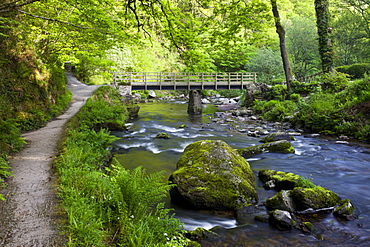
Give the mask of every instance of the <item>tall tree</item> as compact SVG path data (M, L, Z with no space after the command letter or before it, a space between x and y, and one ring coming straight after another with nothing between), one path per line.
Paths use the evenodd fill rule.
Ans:
M288 54L286 46L286 39L285 35L286 33L284 27L282 26L280 17L276 0L271 0L272 10L275 22L276 30L279 36L280 46L281 56L282 58L285 75L287 87L287 89L289 92L291 91L292 73L290 65L289 60Z
M333 59L333 52L332 41L331 37L332 27L330 27L329 0L315 0L315 4L316 20L319 39L319 52L321 60L322 69L323 73L328 73L333 71L334 64Z

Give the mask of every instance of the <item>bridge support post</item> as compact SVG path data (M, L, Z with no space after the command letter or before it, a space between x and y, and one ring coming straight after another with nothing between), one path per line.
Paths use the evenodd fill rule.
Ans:
M201 94L200 91L194 90L190 90L189 93L188 114L192 115L201 114L202 112Z

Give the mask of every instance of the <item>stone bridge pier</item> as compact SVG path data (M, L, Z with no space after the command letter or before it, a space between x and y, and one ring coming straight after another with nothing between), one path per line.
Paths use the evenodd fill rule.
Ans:
M190 90L189 92L189 96L188 111L187 111L189 115L197 115L202 113L202 108L201 95L200 91L196 90Z

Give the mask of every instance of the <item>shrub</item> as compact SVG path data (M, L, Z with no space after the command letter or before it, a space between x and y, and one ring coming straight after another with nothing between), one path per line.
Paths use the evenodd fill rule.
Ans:
M243 94L244 90L237 89L234 89L230 90L219 90L218 93L222 96L228 98L233 98L241 96Z
M290 100L297 103L298 102L301 100L301 96L298 94L295 93L290 95Z
M293 114L297 108L296 104L292 101L287 100L285 101L269 100L271 101L263 101L255 100L253 108L255 112L261 114L266 120L273 121L285 121L287 117L293 115Z
M370 63L357 63L359 64L355 64L344 66L335 67L336 71L350 75L351 78L354 79L359 79L364 78L365 73L370 73Z
M321 91L321 87L320 82L301 83L302 82L297 81L293 81L291 85L292 86L292 90L294 93L306 95L317 92Z
M335 126L343 119L343 107L333 94L325 93L319 93L311 96L306 102L302 102L298 104L298 108L299 112L295 116L293 122L300 125L305 128L312 131L331 134L334 133Z
M267 99L276 100L285 100L287 93L287 86L285 85L277 84L273 86L272 86L270 90L267 94Z
M343 90L348 84L349 80L346 74L340 73L341 72L336 72L334 73L329 73L322 75L322 87L324 91L331 92L338 92Z

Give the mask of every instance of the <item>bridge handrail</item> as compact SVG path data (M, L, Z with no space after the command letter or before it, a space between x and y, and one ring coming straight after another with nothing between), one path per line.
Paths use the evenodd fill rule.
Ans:
M244 89L246 84L255 83L257 76L257 72L246 72L218 73L214 72L209 73L201 72L197 73L181 72L113 72L113 86L124 85L139 86L143 86L146 88L149 86L158 86L161 88L167 86L173 86L176 91L176 87L188 87L189 90L191 86L198 85L203 89L207 86L214 86L217 90L217 86L221 86L231 88L231 86L239 86Z

